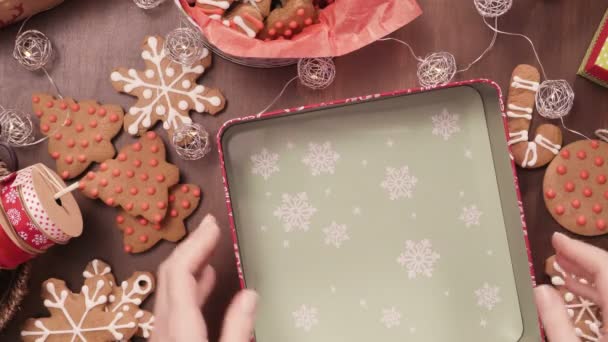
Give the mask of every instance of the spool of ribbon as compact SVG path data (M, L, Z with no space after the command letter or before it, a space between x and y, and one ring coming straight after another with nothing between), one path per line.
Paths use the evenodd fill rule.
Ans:
M62 197L60 201L56 201L53 197L57 187L63 187L59 176L42 164L35 165L18 171L0 179L0 205L1 209L0 224L0 268L12 268L43 253L49 248L56 244L65 244L72 238L81 235L83 223L80 211L76 202L72 195Z

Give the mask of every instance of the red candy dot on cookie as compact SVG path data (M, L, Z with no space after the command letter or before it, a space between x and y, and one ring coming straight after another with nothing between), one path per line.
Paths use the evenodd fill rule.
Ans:
M89 126L92 128L96 128L98 126L98 122L96 120L92 120L89 122Z
M89 142L88 141L83 139L80 144L82 146L80 147L87 148L89 146Z
M51 155L51 157L54 159L58 159L60 157L60 153L55 151L56 152L52 152Z
M575 186L574 183L570 182L567 182L564 186L565 190L568 192L573 192L575 190Z
M147 138L151 140L156 138L157 136L155 132L151 131L150 131L146 133Z
M154 224L153 227L153 229L157 230L161 230L162 228L160 224Z
M130 170L127 170L126 173L127 177L130 178L134 177L134 171Z
M113 177L117 177L120 176L121 172L120 169L113 169L112 171L112 175Z
M99 181L99 183L102 187L106 187L109 183L107 179L103 178Z
M75 139L68 139L67 141L67 145L69 148L73 148L76 144L77 143L73 140Z
M193 191L193 195L198 198L199 196L200 198L201 193L202 192L198 189L194 189Z
M154 145L150 147L150 151L153 153L157 153L159 151L159 147L156 145Z
M99 190L96 188L94 188L90 190L90 195L93 197L97 197L99 194Z
M149 203L145 202L143 202L143 204L142 202L140 206L141 208L141 209L145 211L149 209L150 205L149 207Z
M96 110L94 107L89 107L87 111L89 115L91 115L95 114Z
M313 23L313 19L311 18L307 18L304 22L307 26L312 24Z
M292 21L289 23L289 27L292 29L296 29L298 27L298 23L296 21Z
M561 216L562 215L565 213L565 208L561 205L559 205L555 207L555 212L556 214Z
M73 157L74 156L69 155L65 157L64 160L67 164L72 164L74 160Z
M581 215L577 217L576 221L577 225L582 226L586 225L587 221L586 217L582 215Z
M82 181L80 181L78 185L78 187L80 190L84 190L86 187L86 182Z
M134 208L134 204L132 203L128 203L125 205L125 209L128 211L130 211Z
M170 216L172 217L176 217L178 216L178 212L174 209L173 208L170 212Z
M149 160L149 165L153 167L159 166L158 165L159 163L157 159L156 159L153 158Z
M121 161L125 161L127 160L127 156L123 153L119 153L117 157L118 160Z
M47 108L51 108L53 107L53 103L52 101L48 101L45 105Z
M586 197L591 197L593 193L591 189L589 188L585 188L583 191L583 195Z
M127 253L131 253L133 251L133 247L130 245L125 245L124 247L124 251Z
M79 162L84 163L87 161L87 157L84 155L82 154L78 156L77 159Z
M142 243L146 243L148 240L148 236L146 235L141 235L140 237L139 235L139 239Z
M605 184L607 180L607 179L606 175L605 175L601 174L603 175L598 175L596 178L597 182L600 184Z
M585 151L581 150L582 151L577 152L577 158L581 159L582 160L586 159L587 155Z
M268 30L268 34L271 36L277 35L276 34L277 32L276 31L273 27L272 29Z
M43 116L43 112L40 110L36 110L35 113L36 116L40 118L41 117Z
M142 164L141 160L136 159L136 160L133 161L133 164L134 166L139 168Z
M104 117L105 116L107 112L105 108L101 107L98 111L98 115L101 117Z
M93 172L88 172L86 177L88 178L86 179L93 180L95 178L96 174Z
M75 126L75 130L78 132L82 132L84 129L83 125L82 124L78 124Z
M186 185L184 185L179 189L184 193L188 193L189 189L190 188Z
M570 157L570 151L566 149L565 149L560 152L561 157L565 159L569 159Z
M45 124L44 124L41 126L41 130L45 133L49 131L50 129L49 125Z
M165 179L164 175L160 174L161 175L157 175L156 178L157 182L163 182Z
M305 14L305 10L303 8L299 8L296 12L297 15L299 16L303 16Z
M49 120L51 123L55 123L57 120L57 116L55 115L51 115L49 116Z
M292 30L288 29L284 31L283 34L285 37L289 37L293 34Z
M585 170L582 170L580 173L580 178L584 180L587 180L589 177L589 172Z
M567 173L567 169L566 166L562 165L559 165L556 170L558 174L563 175Z
M181 206L185 209L189 209L191 205L189 201L185 200L184 200L181 202Z
M576 209L580 208L581 204L580 200L576 199L574 199L571 203L572 207Z
M144 181L148 180L149 177L147 173L144 173L140 174L140 178L143 182Z
M148 195L154 195L156 192L156 188L152 187L149 187L147 190Z
M61 175L63 179L68 179L69 177L69 172L67 171L63 171Z
M603 165L604 163L604 159L601 157L599 156L594 159L594 164L599 167Z
M164 202L157 202L157 208L162 209L164 209L166 207L166 203Z
M71 107L72 111L78 111L80 110L80 106L77 104L73 104Z
M68 117L65 121L64 119L64 126L69 127L72 125L73 121L69 118Z
M102 138L101 134L97 134L96 136L95 134L94 140L98 143L102 141L103 140L103 136Z
M119 121L119 116L117 114L113 113L114 114L111 114L109 118L111 122L115 123L115 122Z
M123 192L123 190L122 186L116 186L114 190L115 193L119 194Z
M274 26L276 27L274 28L280 29L284 26L283 22L279 21L277 22L276 22Z
M64 110L68 108L68 104L64 102L61 102L59 106L61 110Z
M61 133L56 133L54 136L55 139L57 140L61 140L63 136Z
M172 202L174 202L176 199L175 195L170 195L169 197L169 201Z
M132 145L132 149L137 152L142 150L142 146L140 142L138 142Z
M596 203L596 204L593 205L592 210L596 213L598 214L602 212L603 209L601 205Z
M126 235L132 235L134 232L134 228L130 226L127 226L124 231Z
M550 189L545 192L546 197L550 199L554 199L556 196L556 192L552 189Z
M102 163L100 166L100 170L103 171L107 171L109 167L107 164L108 163Z
M37 104L38 103L40 102L40 97L36 96L32 96L32 102Z
M606 228L606 221L602 219L598 219L596 222L596 228L601 231L604 231Z
M154 222L158 223L162 221L163 217L163 216L159 214L155 214L154 217Z
M139 219L139 221L140 225L144 225L144 226L148 224L148 221L144 218L143 218Z
M115 204L115 200L114 199L110 197L111 198L109 198L104 202L109 206L113 206Z
M138 191L139 190L135 187L131 187L133 188L130 188L129 192L131 193L129 194L136 195L137 195Z
M599 141L595 140L592 140L590 144L593 149L595 149L599 148L600 144Z

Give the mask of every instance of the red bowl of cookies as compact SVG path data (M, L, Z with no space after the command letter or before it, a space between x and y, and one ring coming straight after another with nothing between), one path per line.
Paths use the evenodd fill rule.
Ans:
M421 14L421 10L416 0L195 0L174 0L190 21L200 28L205 40L212 50L222 56L235 62L251 66L264 67L287 65L306 57L337 57L361 48L406 25Z

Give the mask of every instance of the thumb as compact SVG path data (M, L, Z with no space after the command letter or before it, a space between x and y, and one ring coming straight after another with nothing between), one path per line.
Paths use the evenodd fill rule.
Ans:
M253 290L242 290L234 298L227 311L224 322L220 342L249 342L251 339L254 327L258 296Z
M567 314L564 303L556 289L546 285L541 285L534 290L535 298L541 320L545 329L549 341L556 342L580 342L579 338L576 336L574 328Z

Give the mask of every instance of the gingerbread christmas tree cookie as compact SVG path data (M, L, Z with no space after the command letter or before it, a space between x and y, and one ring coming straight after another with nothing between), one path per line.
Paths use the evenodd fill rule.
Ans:
M146 67L142 72L134 69L119 68L112 72L110 77L114 88L118 91L132 95L138 98L137 103L129 109L124 121L124 128L130 135L141 135L152 127L159 121L163 121L163 128L168 131L171 137L174 130L184 124L188 124L192 122L188 112L193 109L199 112L217 113L225 107L225 99L219 90L200 85L195 82L211 64L212 60L211 54L206 48L202 59L191 66L185 66L174 62L167 56L163 47L164 39L157 36L150 36L145 39L141 56L144 60Z
M147 132L145 136L141 138L136 142L121 149L115 159L107 160L101 164L97 171L88 173L79 183L79 187L85 195L91 198L100 198L109 206L121 206L130 216L141 216L150 221L158 223L164 219L167 212L168 202L168 189L179 181L179 171L177 167L165 161L165 148L161 139L153 132Z
M120 211L116 218L117 226L122 230L124 237L124 250L128 253L138 253L146 251L155 245L162 239L173 242L181 240L187 233L184 220L193 213L199 204L201 195L201 191L198 186L191 184L178 184L170 189L169 196L168 213L164 220L160 223L152 223L144 218L138 217L133 217L123 210Z
M129 312L119 311L114 312L106 310L106 304L114 286L106 277L99 275L95 275L86 279L80 293L72 293L67 287L64 281L56 279L50 279L43 283L42 287L43 291L42 298L51 315L49 318L29 319L25 324L21 332L22 340L26 342L69 341L104 342L129 340L136 332L138 328L135 316Z
M71 98L57 99L50 95L42 93L32 95L33 111L40 120L40 128L42 133L49 138L48 152L56 162L57 173L64 179L71 179L81 174L94 162L101 162L115 155L115 149L111 142L112 138L118 134L123 124L123 112L119 105L101 105L92 100L77 102Z

